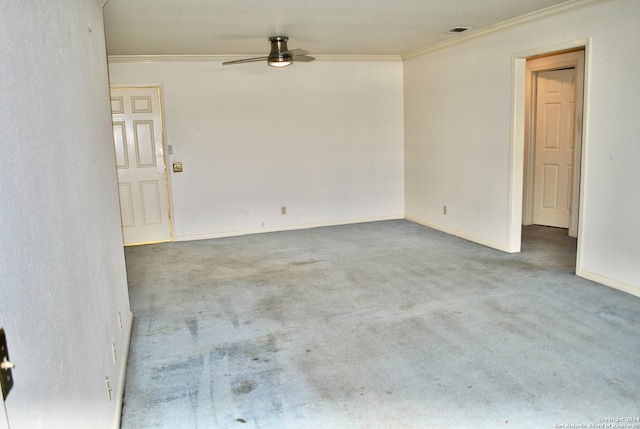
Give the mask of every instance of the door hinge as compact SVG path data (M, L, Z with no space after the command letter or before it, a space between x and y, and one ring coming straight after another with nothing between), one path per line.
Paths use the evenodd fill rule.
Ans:
M16 366L9 360L8 348L7 346L5 332L3 328L0 328L0 383L3 399L7 399L6 398L9 392L13 388L13 384L12 369Z
M111 388L109 379L107 376L105 379L107 398L109 403L111 403L112 398L112 394L111 393L113 389Z

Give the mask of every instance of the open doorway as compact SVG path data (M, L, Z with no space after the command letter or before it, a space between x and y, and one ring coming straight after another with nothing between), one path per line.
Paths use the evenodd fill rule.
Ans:
M566 229L571 238L578 235L582 141L584 86L584 48L535 56L526 60L526 83L522 225L538 225Z
M521 219L512 218L512 230L517 239L511 242L524 251L539 251L546 261L551 258L574 272L579 271L580 251L579 227L580 211L580 196L583 183L581 172L582 158L586 43L561 48L526 53L515 57L516 86L515 91L514 155L522 158L512 160L514 168L513 185L517 186L521 179L521 197L516 196L514 203L520 203L521 207L513 207L514 211L521 208Z
M583 63L571 65L541 66L540 70L553 68L560 69L568 67L581 67L582 71L577 74L582 80L582 112L588 111L588 87L590 39L584 38L529 50L513 54L513 115L511 147L511 166L508 242L507 252L518 252L522 250L523 228L530 228L522 225L533 225L532 214L532 204L534 185L533 156L530 152L531 146L527 143L531 140L530 129L532 110L531 106L533 74L534 70L527 65L533 65L533 60L548 58L550 62L561 62L560 55L567 54L578 51L582 53ZM587 120L585 116L584 122L578 118L575 125L581 134L575 136L581 142L581 147L572 155L580 160L580 171L571 171L575 178L571 180L576 189L571 196L571 203L575 219L574 229L577 233L577 239L568 236L568 229L564 230L566 238L570 238L576 243L575 264L575 273L581 272L582 239L580 217L586 216L582 209L583 201L580 197L584 192L585 175L583 162L587 144L585 136Z

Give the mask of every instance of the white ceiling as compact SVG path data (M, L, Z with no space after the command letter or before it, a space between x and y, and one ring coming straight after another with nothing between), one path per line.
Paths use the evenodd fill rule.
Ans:
M461 36L447 33L448 29L459 26L472 28L471 32L555 5L574 1L556 0L228 0L109 0L104 9L107 50L109 55L266 55L269 50L268 36L281 35L289 37L289 49L302 48L319 55L403 55Z

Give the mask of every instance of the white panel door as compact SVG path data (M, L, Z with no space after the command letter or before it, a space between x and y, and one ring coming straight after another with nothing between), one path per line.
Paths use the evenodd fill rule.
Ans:
M539 72L537 80L536 111L535 157L534 174L535 178L534 193L533 224L565 228L569 228L572 201L575 104L575 69L569 69Z
M171 237L165 158L164 151L159 92L159 87L143 87L141 88L111 88L111 105L116 162L117 167L123 237L125 245L170 241Z

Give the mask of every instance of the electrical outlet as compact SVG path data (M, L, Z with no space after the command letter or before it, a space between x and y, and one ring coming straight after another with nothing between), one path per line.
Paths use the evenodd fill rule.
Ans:
M281 215L286 215L287 213L287 207L285 206L281 206Z
M447 215L447 207L445 204L443 207L443 214L446 215Z

